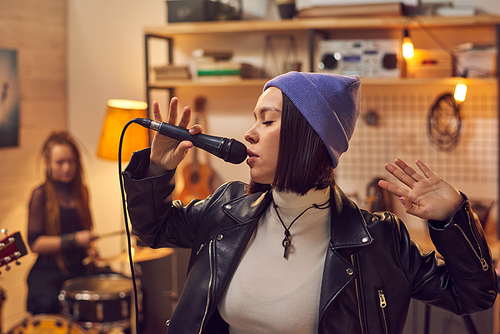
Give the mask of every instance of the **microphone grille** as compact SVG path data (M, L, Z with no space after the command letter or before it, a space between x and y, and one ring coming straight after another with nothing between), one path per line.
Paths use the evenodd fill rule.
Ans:
M231 163L235 164L239 164L246 160L247 154L247 149L245 145L237 140L231 139L229 142L228 152L227 156L224 160Z

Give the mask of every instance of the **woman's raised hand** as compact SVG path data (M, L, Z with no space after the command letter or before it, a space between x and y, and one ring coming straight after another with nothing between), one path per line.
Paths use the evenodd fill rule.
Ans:
M162 169L167 170L174 170L186 155L189 149L193 147L193 144L189 141L180 141L170 138L159 133L156 133L152 142L150 159L153 164ZM177 119L178 98L172 97L170 104L169 113L167 122L172 125L176 125ZM183 109L180 121L177 125L186 129L190 121L191 111L191 107L187 106ZM162 118L158 102L154 101L153 104L154 121L162 122ZM193 135L202 131L202 127L200 125L196 124L188 131Z
M408 165L402 159L396 159L394 165L389 163L385 165L385 169L409 188L401 187L384 180L379 181L379 186L395 195L399 197L407 213L425 219L430 220L449 221L462 204L464 199L458 190L444 180L438 177L421 161L417 159L416 163L423 175L421 175Z

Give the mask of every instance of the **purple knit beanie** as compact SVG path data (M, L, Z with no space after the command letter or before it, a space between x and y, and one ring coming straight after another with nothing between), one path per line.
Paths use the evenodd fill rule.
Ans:
M271 86L280 89L294 104L323 141L330 155L334 168L337 167L340 155L348 149L348 143L353 133L360 109L360 81L358 76L349 76L321 73L297 72L287 72L268 81L264 87L264 91Z

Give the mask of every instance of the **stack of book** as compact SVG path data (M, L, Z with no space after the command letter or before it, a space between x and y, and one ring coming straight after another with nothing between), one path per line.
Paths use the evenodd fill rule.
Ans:
M164 66L159 66L153 67L153 81L170 80L184 80L191 79L191 75L188 66L183 66L168 65Z
M243 63L232 61L232 52L228 51L217 51L195 50L192 55L196 58L196 75L198 80L206 81L215 80L234 80L245 79L255 77L255 68L251 65Z
M210 62L197 62L197 80L238 80L242 78L252 78L252 73L253 67L249 64L233 62L229 61L214 61Z

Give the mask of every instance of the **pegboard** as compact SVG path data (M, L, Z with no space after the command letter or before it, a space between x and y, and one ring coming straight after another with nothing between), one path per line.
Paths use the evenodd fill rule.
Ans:
M424 161L435 173L466 192L478 193L487 198L497 197L498 181L498 121L497 88L496 84L479 84L470 85L467 98L460 108L462 123L458 144L454 149L448 152L439 150L431 144L428 134L428 114L431 107L441 94L453 92L454 86L449 84L401 85L362 85L361 113L348 150L341 158L336 171L337 180L345 184L353 183L367 185L376 175L395 179L385 171L384 166L386 162L392 162L398 157L411 164L417 159Z

